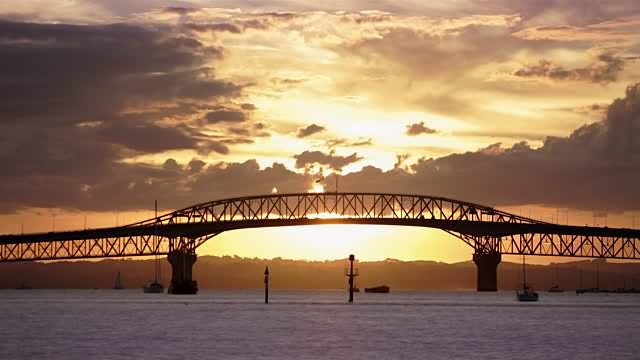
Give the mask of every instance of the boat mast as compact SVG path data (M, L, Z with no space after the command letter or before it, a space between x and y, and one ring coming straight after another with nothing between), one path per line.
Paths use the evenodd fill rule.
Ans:
M523 264L522 268L523 272L523 288L525 291L527 287L526 282L527 282L526 279L525 261L525 256L523 253L522 261L523 259Z
M159 264L157 251L158 253L158 248L157 227L157 218L158 214L157 205L157 200L155 200L154 203L156 223L154 225L154 244L155 248L154 269L154 283L158 283L158 266Z

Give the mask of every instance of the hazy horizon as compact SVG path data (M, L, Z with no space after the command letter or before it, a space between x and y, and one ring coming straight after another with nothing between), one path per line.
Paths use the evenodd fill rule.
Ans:
M194 267L194 277L202 288L225 289L259 289L264 287L262 274L267 265L270 270L270 286L274 289L346 289L348 283L343 271L348 264L347 259L317 261L282 259L257 259L228 256L206 256L200 256ZM143 284L153 279L153 259L140 260L122 259L104 259L95 261L67 261L0 264L0 270L5 275L0 281L0 288L15 288L24 285L40 288L111 288L117 273L121 274L125 288L141 288ZM423 260L413 261L386 260L382 261L356 261L360 274L355 283L361 288L386 284L393 290L427 290L438 291L475 289L475 266L471 261L454 264ZM568 263L548 265L527 265L527 274L530 284L542 292L556 284L570 291L579 287L599 287L605 289L640 287L640 263L612 263L601 260L584 259ZM498 266L498 290L513 290L521 287L522 263L505 261ZM170 267L164 258L161 262L161 281L167 285L170 278Z

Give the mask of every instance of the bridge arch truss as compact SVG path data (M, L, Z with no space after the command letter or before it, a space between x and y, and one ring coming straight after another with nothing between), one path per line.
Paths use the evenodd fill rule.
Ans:
M426 227L440 229L460 239L472 247L475 254L497 254L590 257L618 259L640 259L640 230L559 225L531 219L477 204L440 197L404 194L362 193L300 193L296 194L276 194L225 199L208 202L175 211L147 220L120 227L49 233L0 236L0 262L18 261L142 256L167 254L176 250L194 253L203 243L222 232L246 228L332 224L394 225Z

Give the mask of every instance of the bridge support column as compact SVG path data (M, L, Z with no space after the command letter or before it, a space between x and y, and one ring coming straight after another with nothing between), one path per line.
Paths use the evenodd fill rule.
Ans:
M473 256L473 260L477 268L477 291L497 291L497 269L498 265L501 261L501 253L490 253L486 254L482 253L475 253Z
M198 290L197 282L192 280L192 268L197 259L196 254L185 250L173 250L168 255L168 260L172 267L172 277L168 292L170 294L196 294Z

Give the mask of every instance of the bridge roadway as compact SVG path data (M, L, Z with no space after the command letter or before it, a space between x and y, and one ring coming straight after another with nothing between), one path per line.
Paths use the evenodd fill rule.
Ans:
M0 262L161 255L167 255L174 271L170 290L175 293L194 293L198 286L191 278L191 269L196 260L195 250L204 242L225 231L248 228L337 224L416 226L440 229L462 240L474 249L474 261L478 267L477 290L495 291L497 287L497 267L503 254L545 256L591 257L614 259L640 259L640 230L615 228L559 225L526 218L481 205L446 198L420 195L365 193L301 193L297 194L275 194L218 200L175 211L152 219L120 227L34 234L0 236Z

